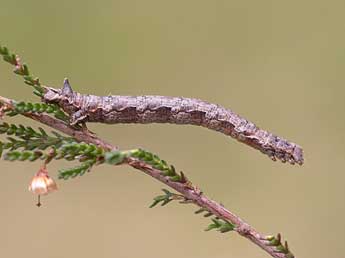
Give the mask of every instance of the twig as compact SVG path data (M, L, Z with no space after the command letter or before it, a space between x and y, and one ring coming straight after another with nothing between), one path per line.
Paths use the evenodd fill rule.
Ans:
M219 218L229 221L236 226L234 230L260 247L273 257L278 258L292 258L294 257L288 249L287 244L282 245L280 239L280 234L276 237L262 235L239 217L228 210L225 207L209 198L196 187L191 187L191 185L179 182L175 182L169 177L162 175L162 171L155 168L143 161L129 156L122 164L127 164L135 168L156 179L174 189L181 194L182 194L186 201L190 201L210 212ZM63 121L49 116L43 113L23 113L23 115L34 120L51 127L68 135L76 139L77 141L95 144L107 150L117 150L117 147L110 144L86 130L79 130ZM13 110L15 101L10 99L6 98L0 96L0 102L8 108Z

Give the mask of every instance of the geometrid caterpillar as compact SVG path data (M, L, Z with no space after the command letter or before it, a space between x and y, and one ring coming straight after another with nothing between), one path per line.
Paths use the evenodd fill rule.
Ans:
M251 122L243 118L226 108L197 99L178 97L154 96L104 96L84 95L73 91L67 79L65 79L63 89L56 89L45 86L45 93L42 99L48 103L56 103L67 113L71 116L71 124L75 124L85 122L97 122L110 124L125 123L138 123L142 124L155 123L164 123L198 125L219 132L232 137L258 150L267 155L273 160L279 159L283 162L287 161L291 164L303 164L303 152L301 147L295 144L259 128Z

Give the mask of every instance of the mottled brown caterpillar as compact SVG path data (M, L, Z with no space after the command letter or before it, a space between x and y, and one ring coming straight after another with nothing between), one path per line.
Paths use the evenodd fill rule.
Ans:
M57 103L71 118L71 124L75 124L85 122L98 122L110 124L123 123L139 123L143 124L152 123L165 123L199 125L223 133L259 150L274 160L278 159L284 162L303 164L303 152L301 147L295 144L259 128L251 122L241 117L233 112L218 105L209 103L201 100L189 98L158 96L104 96L84 95L73 91L66 78L62 89L46 88L43 100L48 103Z

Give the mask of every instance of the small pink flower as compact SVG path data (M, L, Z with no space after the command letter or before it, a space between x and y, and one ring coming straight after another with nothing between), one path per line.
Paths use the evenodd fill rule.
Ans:
M58 189L56 184L54 180L49 176L46 167L42 167L36 174L31 181L30 185L29 186L29 191L33 192L35 194L41 195L45 195Z
M4 117L5 113L8 109L10 109L7 105L3 104L0 104L0 119L2 119Z

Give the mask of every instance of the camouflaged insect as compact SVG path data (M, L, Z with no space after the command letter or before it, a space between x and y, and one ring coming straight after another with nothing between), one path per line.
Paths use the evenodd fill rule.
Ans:
M63 89L46 88L43 100L48 103L57 103L71 118L71 125L86 122L97 122L110 124L125 123L138 123L142 124L155 123L164 123L198 125L219 132L232 137L258 150L267 155L273 160L279 159L284 162L303 164L303 152L301 147L295 144L259 128L251 122L241 117L230 110L215 104L209 103L198 99L178 97L154 96L104 96L84 95L73 91L67 79L65 79Z

